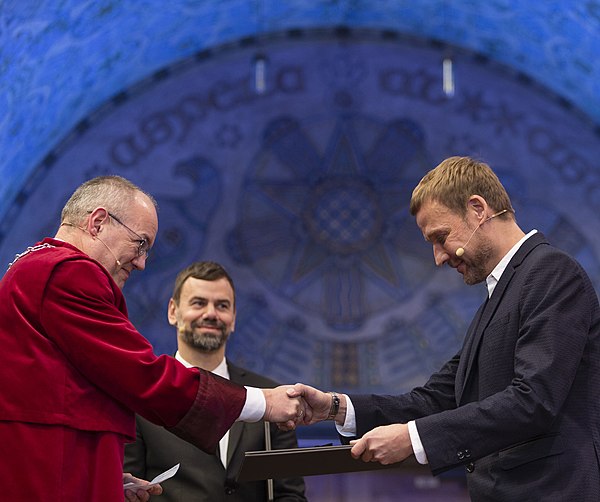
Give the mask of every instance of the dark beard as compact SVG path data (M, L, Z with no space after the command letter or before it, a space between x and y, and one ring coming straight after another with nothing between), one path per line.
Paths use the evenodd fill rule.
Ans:
M203 322L203 323L192 322L190 328L180 332L180 335L187 344L193 347L201 350L205 352L212 352L221 348L226 342L229 336L223 324L218 322L212 323ZM204 333L200 331L204 325L205 326L213 328L217 328L220 330L220 334L208 333Z

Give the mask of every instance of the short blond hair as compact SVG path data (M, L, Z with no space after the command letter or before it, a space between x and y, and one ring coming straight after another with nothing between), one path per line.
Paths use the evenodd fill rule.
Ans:
M455 156L446 159L424 176L413 191L410 203L410 212L414 217L425 202L436 201L463 217L466 215L468 199L473 195L478 195L484 198L493 211L507 210L507 215L512 215L514 211L509 196L497 176L487 164L469 157L461 157Z

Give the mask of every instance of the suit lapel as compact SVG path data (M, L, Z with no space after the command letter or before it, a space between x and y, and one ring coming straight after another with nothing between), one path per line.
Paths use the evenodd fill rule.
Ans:
M229 433L229 438L227 452L227 462L228 470L232 463L232 457L241 439L242 433L245 427L245 423L241 422L235 422L232 426ZM231 381L238 384L242 385L246 384L245 371L227 361L228 369Z
M476 342L480 337L477 336L481 325L483 314L489 301L487 299L479 308L467 333L461 355L457 372L455 388L456 392L456 402L459 406L464 391L476 349Z
M227 466L229 467L231 464L233 455L240 441L245 424L242 422L235 422L232 426L229 431L229 439L227 451Z
M456 389L457 393L456 400L458 406L460 404L470 376L472 375L473 369L482 339L484 332L494 315L506 290L518 268L524 260L534 248L541 244L548 244L541 232L537 232L525 241L509 262L493 292L492 297L481 306L478 312L479 316L479 320L473 323L473 331L469 333L465 343L457 373ZM466 364L463 363L463 358L466 359Z

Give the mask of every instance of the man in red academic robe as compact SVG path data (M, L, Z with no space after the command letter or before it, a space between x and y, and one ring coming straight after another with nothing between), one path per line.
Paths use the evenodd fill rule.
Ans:
M135 439L135 412L209 452L214 452L220 438L236 420L248 421L269 420L293 427L301 408L299 400L287 398L285 386L274 389L246 389L202 370L188 369L169 356L155 356L150 344L130 323L121 289L133 270L144 270L147 253L157 235L158 223L154 199L134 185L118 176L106 176L87 181L76 190L63 209L60 227L54 239L48 238L17 256L0 282L0 373L0 499L15 502L43 501L54 502L109 502L124 500L122 466L124 443ZM147 491L125 492L129 500L148 500Z

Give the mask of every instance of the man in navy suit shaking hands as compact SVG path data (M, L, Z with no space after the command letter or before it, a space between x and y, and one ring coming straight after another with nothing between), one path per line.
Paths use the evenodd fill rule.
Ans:
M467 285L486 282L487 295L468 329L461 349L423 385L403 395L348 395L323 392L300 383L290 393L303 396L307 403L304 421L308 424L327 419L334 419L341 434L353 437L352 456L385 464L402 461L413 453L421 464L428 464L434 475L462 465L466 468L470 495L473 501L600 501L600 311L597 295L587 274L573 258L553 246L536 230L526 233L518 226L508 194L488 164L466 157L450 157L426 174L413 191L409 209L426 240L432 245L436 266L447 265L461 273Z

